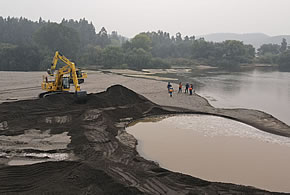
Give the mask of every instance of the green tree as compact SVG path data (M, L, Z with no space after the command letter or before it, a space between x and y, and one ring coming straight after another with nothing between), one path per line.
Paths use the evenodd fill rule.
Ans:
M82 66L87 66L92 65L101 66L103 63L103 54L104 52L102 48L98 46L88 45L82 54L79 56L78 61Z
M170 65L164 60L160 58L152 58L150 64L150 68L170 68Z
M38 29L44 25L41 21L41 23L35 22L32 21L22 17L18 18L10 17L4 18L0 16L0 42L9 43L19 45L31 45L32 39L32 34Z
M106 29L103 26L100 31L97 35L96 43L103 48L110 44L110 40Z
M290 50L288 50L284 52L280 55L278 62L280 68L284 70L290 70Z
M272 54L274 55L279 54L280 50L280 46L277 44L263 44L263 46L262 44L258 50L258 55L261 56L267 54L267 53Z
M144 33L141 33L137 35L131 40L132 47L137 49L140 48L144 49L146 51L150 51L151 47L152 41L149 36Z
M59 51L64 54L64 55L73 59L75 59L80 48L80 43L79 34L73 29L60 24L52 23L50 23L44 26L34 33L34 40L37 44L40 47L46 49L51 52Z
M287 50L287 42L285 38L283 38L281 43L280 52L282 53Z
M279 57L279 55L277 55L269 53L265 53L265 54L258 57L257 60L259 63L268 64L277 64Z
M232 40L228 40L224 42L223 41L224 47L224 53L223 58L228 61L233 65L237 65L241 63L245 63L246 61L246 56L247 52L246 49L241 41Z
M138 49L135 48L126 53L125 61L127 65L128 63L129 68L136 69L136 70L140 70L143 68L149 68L151 67L150 64L152 57L151 53L150 53L146 51L142 48L138 48Z
M40 68L40 63L42 59L42 58L38 50L38 48L31 46L22 46L24 45L19 46L10 44L0 44L0 70L16 70L20 71L39 70Z
M160 58L168 57L173 55L175 50L174 47L174 42L170 38L170 34L166 32L160 30L157 32L149 32L145 34L150 37L152 43L151 45L152 49L150 50L153 56L156 57L162 57Z
M279 57L280 49L280 45L276 44L262 44L258 50L258 57L257 59L259 63L272 64L276 64Z
M82 19L78 20L80 21L70 19L70 20L63 19L61 23L63 25L73 29L77 31L79 35L80 41L80 47L82 50L86 48L86 46L91 45L96 43L96 35L95 28L92 23L91 21L90 23L84 18Z
M110 43L111 41L110 45L115 46L119 46L121 47L123 43L125 43L127 40L127 38L118 34L117 31L112 31L111 35L109 35Z
M103 64L105 68L116 68L123 64L123 60L124 56L121 48L119 47L113 46L109 46L104 49L103 56Z
M208 42L203 39L197 39L199 40L195 40L192 46L192 58L197 59L207 59L211 56L214 56L214 49L215 51L214 44L212 42Z
M176 36L175 40L177 43L182 42L182 36L180 32L179 32L175 34L177 35Z

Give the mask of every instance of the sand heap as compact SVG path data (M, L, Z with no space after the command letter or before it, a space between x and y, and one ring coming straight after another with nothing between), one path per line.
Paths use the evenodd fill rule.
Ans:
M109 88L104 92L96 94L90 94L86 103L82 104L76 104L73 94L54 95L43 99L29 100L0 104L0 194L8 193L39 194L43 193L54 194L187 194L271 194L265 191L254 188L230 184L210 182L189 176L173 172L160 168L156 163L146 160L139 156L136 150L136 141L134 137L126 133L125 126L132 121L143 117L162 114L184 113L190 111L176 108L166 108L155 104L138 94L120 85L116 85ZM10 166L12 161L20 160L24 162L30 160L42 163L18 166Z

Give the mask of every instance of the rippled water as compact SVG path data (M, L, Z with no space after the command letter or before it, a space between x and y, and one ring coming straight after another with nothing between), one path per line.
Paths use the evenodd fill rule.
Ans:
M197 92L208 99L213 106L227 108L235 108L239 107L253 109L257 109L271 114L277 118L290 125L290 72L284 72L272 71L268 72L256 70L253 71L245 72L230 73L211 76L209 75L201 77L191 77L196 81L197 81L202 85L198 88Z
M157 161L162 167L212 181L227 182L252 186L273 191L277 191L290 192L290 171L289 167L290 157L290 139L283 137L267 133L242 123L219 117L203 115L186 115L169 117L159 121L155 119L151 123L147 118L145 122L140 122L133 126L127 128L127 131L135 137L138 141L137 149L140 154L147 159Z

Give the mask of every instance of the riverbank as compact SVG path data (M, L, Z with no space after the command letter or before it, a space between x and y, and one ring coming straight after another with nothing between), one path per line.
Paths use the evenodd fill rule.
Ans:
M226 117L248 124L264 131L283 136L290 137L290 131L289 126L273 117L272 115L260 111L248 109L229 109L215 108L204 98L196 94L189 96L186 94L177 94L178 86L177 84L173 84L175 91L172 98L169 97L166 89L167 83L156 77L155 80L121 75L118 73L106 73L95 71L91 71L85 82L81 87L89 93L95 93L105 91L110 86L118 84L122 85L142 95L158 105L166 106L170 111L171 107L177 107L187 109L193 111L193 112L204 113ZM40 72L25 72L21 73L17 72L0 72L5 74L1 75L4 82L1 81L0 87L4 90L0 95L0 103L3 102L27 99L34 99L38 98L38 94L42 92L39 83L44 73ZM12 86L7 84L12 82L10 80L14 81Z
M168 94L166 89L167 83L162 81L137 78L113 74L111 73L106 74L100 73L96 73L93 77L89 78L88 82L83 86L83 89L90 91L93 89L93 84L95 79L99 80L96 85L100 91L105 90L107 86L116 84L120 84L131 89L147 98L151 101L159 105L166 106L170 111L171 107L175 107L187 109L195 112L202 113L206 113L226 117L248 124L264 131L283 136L290 137L290 127L284 123L279 120L275 118L271 115L260 111L248 109L231 109L213 108L207 100L196 93L192 96L183 93L179 94L177 92L178 88L178 84L173 84L175 91L171 99Z
M98 93L89 95L87 104L75 104L72 95L57 95L42 99L37 99L40 89L31 88L28 96L35 99L0 104L0 131L4 145L0 145L2 151L0 174L0 193L17 192L35 194L45 191L53 193L72 194L90 193L95 194L107 193L116 194L169 194L208 193L219 194L223 193L238 194L242 193L255 194L270 194L269 192L239 185L211 182L162 169L156 163L143 159L136 151L136 139L125 132L125 128L130 122L147 116L182 113L199 113L223 116L247 123L262 130L289 137L290 130L288 126L268 114L254 110L240 109L218 109L211 106L207 100L197 94L190 96L186 94L174 94L171 99L168 95L165 82L154 80L126 77L109 73L105 74L100 72L90 72L88 78L82 88L90 93ZM60 141L60 148L52 150L48 149L38 150L34 148L22 148L27 144L25 140L21 143L11 141L11 136L22 135L27 135L27 130L32 130L37 139L44 143L50 133L50 140L54 136L70 136L70 143ZM47 160L43 163L21 166L9 166L5 163L10 161L11 153L16 158L21 154L30 153L30 159L37 160ZM74 157L64 160L50 159L50 156L31 155L31 153L42 154L43 152L52 154L65 153ZM10 92L1 97L17 99L17 95L21 94L20 90L13 91L12 88L7 88ZM18 146L4 149L5 143ZM107 88L115 84L123 84L126 88L119 85ZM34 87L34 82L28 87Z

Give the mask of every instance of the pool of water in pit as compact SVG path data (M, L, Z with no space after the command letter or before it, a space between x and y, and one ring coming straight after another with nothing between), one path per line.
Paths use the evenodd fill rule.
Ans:
M147 159L156 161L164 168L212 181L225 182L252 186L272 191L286 192L290 192L290 171L289 167L290 157L290 138L283 137L267 133L245 124L220 117L204 115L183 115L146 119L142 120L128 127L127 132L133 135L138 141L137 149L140 155Z

